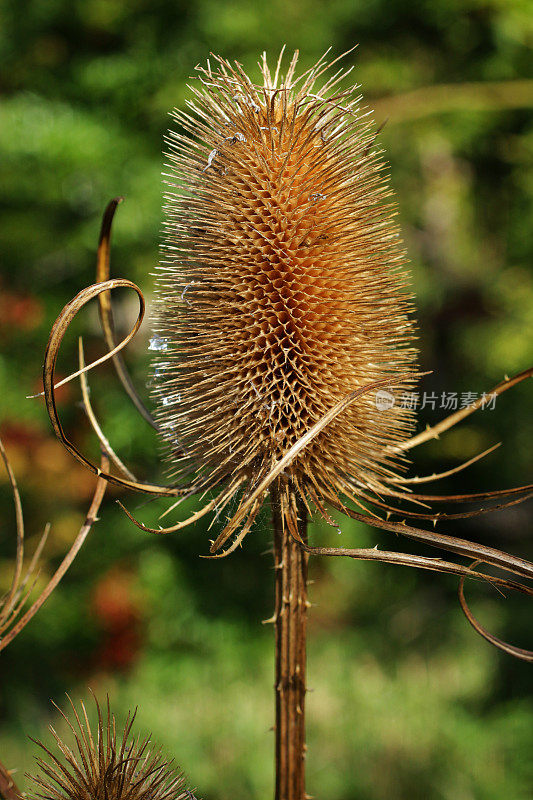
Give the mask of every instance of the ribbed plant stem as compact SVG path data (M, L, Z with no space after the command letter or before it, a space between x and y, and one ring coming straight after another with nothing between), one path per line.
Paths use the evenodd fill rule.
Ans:
M277 487L272 493L276 587L275 625L276 637L275 696L276 700L275 747L276 783L275 800L302 800L306 797L305 788L305 714L306 668L307 584L307 555L297 544L287 529L283 530L278 492ZM298 532L302 540L307 541L307 521L305 509L299 506Z

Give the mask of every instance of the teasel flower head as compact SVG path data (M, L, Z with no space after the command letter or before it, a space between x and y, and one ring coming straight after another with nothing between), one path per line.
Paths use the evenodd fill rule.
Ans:
M173 113L179 128L167 137L171 192L167 193L165 245L157 276L157 294L151 348L157 351L154 360L154 397L172 482L197 491L216 490L216 500L204 508L223 509L237 493L241 504L211 549L218 550L241 528L230 549L237 545L248 531L273 478L279 478L284 520L294 522L294 494L325 513L324 502L342 495L356 499L378 496L388 488L401 461L393 449L410 435L413 413L397 404L376 404L375 388L408 391L416 378L412 298L407 285L406 266L384 163L375 145L376 128L355 87L338 89L349 71L333 71L323 58L297 77L297 52L282 76L282 53L273 75L263 55L260 84L254 84L240 66L218 57L199 68L188 111ZM312 430L312 437L304 447L302 438ZM274 469L286 455L285 469Z
M152 750L149 737L141 739L132 735L135 713L128 715L124 729L119 733L108 700L105 718L97 701L98 722L95 730L91 728L85 706L81 702L81 715L69 697L74 719L72 723L64 712L60 712L72 735L75 743L71 746L61 739L51 725L50 730L55 740L58 752L56 756L44 743L36 742L46 755L36 758L40 773L30 777L36 787L34 796L47 800L195 800L194 794L186 788L184 776L174 769L171 762L166 761L159 750Z

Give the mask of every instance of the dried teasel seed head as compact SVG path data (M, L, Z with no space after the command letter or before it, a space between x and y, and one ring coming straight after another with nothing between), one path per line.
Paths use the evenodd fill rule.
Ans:
M57 745L57 754L40 742L36 742L46 755L36 759L40 770L38 774L30 777L36 787L36 791L30 795L45 800L195 800L194 794L185 787L184 776L172 768L172 762L167 762L159 751L151 750L149 738L132 737L132 728L136 714L129 714L123 731L118 733L115 718L111 712L108 699L105 719L97 702L98 721L96 731L91 730L85 707L82 702L80 715L69 697L74 719L74 723L60 710L61 715L70 729L74 743L69 745L61 739L51 726L50 730Z
M405 255L401 245L384 164L374 146L376 129L355 88L338 89L347 72L323 76L331 66L323 59L297 78L297 52L281 76L281 55L273 77L263 56L261 85L254 84L238 65L217 57L199 70L188 112L173 112L179 129L168 134L171 192L167 193L164 255L157 274L157 295L151 348L157 351L154 360L154 395L172 480L197 491L216 488L219 512L235 493L241 493L239 521L247 531L264 497L252 495L277 462L336 404L351 393L381 380L386 402L377 401L375 391L363 394L334 418L295 457L279 478L286 497L285 516L290 516L289 487L318 507L329 498L380 494L395 474L399 462L390 451L410 435L413 412L392 401L413 386L416 352L413 346L412 299L406 286ZM214 546L216 550L236 529L230 522Z

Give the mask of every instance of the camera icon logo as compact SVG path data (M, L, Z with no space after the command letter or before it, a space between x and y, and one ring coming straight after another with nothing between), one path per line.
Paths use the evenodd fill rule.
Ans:
M395 399L394 395L390 392L386 390L378 390L375 395L375 405L378 410L382 411L391 409L395 404Z

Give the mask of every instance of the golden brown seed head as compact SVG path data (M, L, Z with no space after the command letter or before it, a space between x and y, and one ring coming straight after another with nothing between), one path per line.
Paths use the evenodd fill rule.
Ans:
M36 759L41 772L31 777L38 790L33 795L44 800L195 800L194 795L186 788L183 776L171 768L171 764L165 761L159 752L151 751L149 739L134 738L131 733L135 715L128 717L124 730L117 734L115 717L111 714L108 701L105 720L97 702L98 720L96 731L91 730L84 705L81 703L81 718L71 700L74 723L61 713L72 733L73 742L67 744L50 728L57 745L56 754L42 743L36 742L47 755Z
M168 136L172 192L167 194L165 256L158 270L153 349L160 349L155 359L155 399L173 481L200 489L229 486L228 496L242 489L244 499L272 467L317 421L348 393L388 377L396 394L412 387L414 367L412 300L405 287L404 258L382 160L374 149L375 128L353 87L339 92L338 83L345 76L337 73L315 88L328 65L322 60L297 79L295 54L285 75L280 77L280 60L273 78L263 58L261 86L253 84L240 67L217 57L215 67L201 68L188 113L174 112L179 128ZM387 448L408 438L412 413L400 407L379 409L374 391L359 398L328 425L292 462L281 479L312 499L326 500L341 493L380 492L394 473L395 463Z

